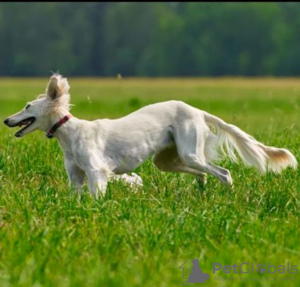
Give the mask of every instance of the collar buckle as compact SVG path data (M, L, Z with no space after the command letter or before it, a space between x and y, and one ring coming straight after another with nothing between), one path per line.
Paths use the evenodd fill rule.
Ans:
M52 134L48 132L47 131L46 137L50 139L54 137L53 134Z

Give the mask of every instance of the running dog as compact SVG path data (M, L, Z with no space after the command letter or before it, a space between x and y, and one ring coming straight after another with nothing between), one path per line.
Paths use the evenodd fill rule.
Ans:
M45 131L48 138L56 137L64 153L65 165L70 184L80 190L86 174L90 192L97 197L99 189L104 196L110 176L125 174L132 171L153 155L153 162L161 171L190 173L198 177L205 184L206 174L210 174L217 178L225 185L232 185L232 179L229 171L212 163L219 158L219 154L227 155L233 161L237 161L235 150L246 164L254 166L263 173L267 171L279 172L289 166L296 168L297 162L294 156L286 149L266 146L232 124L228 124L221 119L204 111L195 108L180 101L167 101L146 106L124 117L117 119L101 119L90 121L76 118L70 114L70 102L69 85L67 79L58 74L54 74L49 80L45 94L40 95L37 99L27 104L24 109L3 121L8 127L25 126L14 135L20 138L31 132L38 130Z

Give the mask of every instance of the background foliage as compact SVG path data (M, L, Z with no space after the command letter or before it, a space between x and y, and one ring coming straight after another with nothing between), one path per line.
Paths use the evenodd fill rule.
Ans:
M298 28L300 24L300 3L175 3L66 3L0 3L0 43L1 63L0 76L49 76L49 71L59 71L64 74L76 76L80 75L113 76L119 73L125 76L209 76L232 75L257 76L263 75L290 76L300 75L300 36Z

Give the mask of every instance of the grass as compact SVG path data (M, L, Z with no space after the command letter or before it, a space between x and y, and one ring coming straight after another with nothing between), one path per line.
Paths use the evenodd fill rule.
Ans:
M271 174L261 175L255 169L225 160L219 164L230 170L234 181L234 191L229 190L221 185L216 179L209 176L207 185L204 191L199 190L194 178L190 175L158 172L149 159L135 171L144 179L144 187L132 190L122 183L110 183L106 199L97 201L93 200L86 191L80 200L68 191L68 181L64 166L62 153L56 140L48 140L42 132L37 132L20 139L13 137L16 131L1 125L0 145L1 211L0 231L1 237L0 278L2 286L182 286L182 269L177 268L190 258L198 258L203 271L211 276L203 286L300 286L300 252L299 199L300 181L299 170L285 169L281 175ZM201 79L78 79L70 78L73 115L90 120L107 117L114 118L122 116L150 103L171 99L179 99L216 115L236 125L266 144L290 149L299 160L300 84L299 79L245 79L241 78ZM0 120L20 110L26 103L45 90L48 79L15 79L1 78ZM280 265L297 265L298 273L253 274L212 272L212 265L217 262L226 265L246 263ZM187 267L192 267L188 260ZM186 278L189 272L185 269Z

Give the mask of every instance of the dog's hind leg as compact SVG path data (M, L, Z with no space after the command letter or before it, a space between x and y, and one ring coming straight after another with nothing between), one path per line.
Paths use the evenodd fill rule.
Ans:
M176 172L189 173L195 175L201 187L204 187L206 183L206 174L196 169L194 169L184 165L179 156L175 145L171 145L155 154L153 158L153 162L156 166L159 169L163 171L170 172Z
M218 166L214 165L213 164L204 162L200 157L198 157L196 153L186 152L188 153L185 153L181 154L181 158L185 165L193 169L195 169L202 172L203 173L207 173L212 175L219 179L224 185L232 185L232 179L229 171L225 169Z
M179 156L184 165L190 168L195 169L203 173L207 173L212 175L219 179L224 185L232 185L232 179L229 171L227 170L207 162L205 157L204 150L205 141L209 134L209 130L205 123L199 125L199 123L195 123L191 120L181 124L176 131L175 136L175 141L177 148Z

